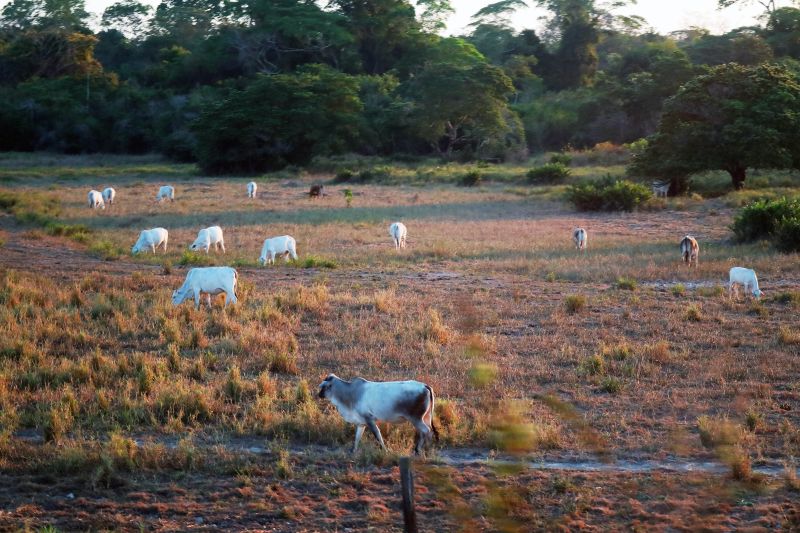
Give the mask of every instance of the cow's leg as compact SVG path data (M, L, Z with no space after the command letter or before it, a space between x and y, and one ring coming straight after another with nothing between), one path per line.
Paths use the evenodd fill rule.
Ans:
M420 454L430 440L430 434L432 431L423 420L419 419L411 420L411 421L415 428L415 444L414 451L416 455L420 455Z
M194 290L194 295L195 305L196 309L199 309L200 305L200 292L199 288Z
M206 299L208 308L211 309L212 307L212 298L211 293L206 293Z
M151 249L153 254L157 253L156 252L156 246L154 242L152 245L151 243Z
M380 431L377 425L373 419L368 419L367 424L370 430L377 440L384 451L388 451L387 450Z
M366 426L364 425L358 425L356 430L355 439L352 451L353 454L357 453L358 445L361 439L366 428Z

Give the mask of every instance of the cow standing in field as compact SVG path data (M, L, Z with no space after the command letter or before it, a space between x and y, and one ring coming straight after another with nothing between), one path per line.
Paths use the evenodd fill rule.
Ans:
M115 200L116 192L112 187L106 187L102 193L103 199L106 204L113 205Z
M576 247L579 251L585 251L587 247L588 243L588 235L587 231L583 228L575 228L572 235L574 243Z
M149 249L155 254L157 248L163 245L164 252L166 253L168 241L168 233L166 229L160 227L147 230L141 232L137 241L132 248L132 254L136 254Z
M253 199L251 198L256 198L257 188L257 184L254 182L249 182L247 185L247 197Z
M687 234L680 242L680 249L683 260L691 268L693 261L696 269L698 267L699 259L699 246L695 238Z
M211 309L211 296L225 292L225 301L224 306L237 303L236 288L238 281L238 275L236 270L230 267L206 267L202 268L192 268L187 274L185 281L179 289L175 290L172 296L172 303L176 306L193 296L197 310L200 306L201 295L205 294L207 298L207 305Z
M175 201L175 192L174 187L167 185L160 187L156 197L156 201L160 202L165 199L169 199L171 201Z
M320 197L324 196L324 186L322 185L317 184L311 186L309 192L309 197L312 198Z
M349 381L343 380L331 373L319 386L319 397L331 401L345 421L357 425L353 453L357 451L359 442L367 426L377 440L383 450L387 450L380 431L376 423L382 421L394 423L406 420L412 423L416 429L414 452L419 455L426 445L431 443L434 436L438 437L438 433L433 424L434 403L435 399L431 387L424 383L416 381L372 382L359 377Z
M296 242L294 238L288 235L270 238L264 241L259 259L261 265L274 264L275 257L282 256L288 262L290 255L292 259L297 260L298 256L296 250Z
M393 240L396 249L403 249L406 247L407 229L405 225L401 222L396 222L391 224L389 229L389 233Z
M105 209L105 205L102 196L100 192L95 190L90 190L88 194L88 204L89 208L94 209L100 208L101 209Z
M189 246L192 251L203 250L208 254L212 244L216 252L221 248L223 253L226 253L224 245L223 233L221 227L217 226L213 226L199 230L197 237L194 242Z
M754 270L740 267L734 267L730 269L729 274L728 297L735 293L738 300L738 286L740 285L744 287L745 292L749 292L755 299L760 299L763 293L759 288L757 277Z

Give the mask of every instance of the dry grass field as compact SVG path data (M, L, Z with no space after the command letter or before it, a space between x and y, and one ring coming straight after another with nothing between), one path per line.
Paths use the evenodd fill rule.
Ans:
M502 181L471 189L452 185L326 185L327 197L309 199L308 185L331 180L331 174L260 177L257 199L246 199L245 179L195 178L190 168L145 161L121 161L104 178L96 168L46 161L37 165L12 160L1 167L2 194L31 200L7 208L0 226L0 530L132 530L239 529L277 531L402 530L396 457L412 449L411 426L386 427L383 433L393 454L383 455L369 436L356 458L347 453L355 429L344 424L331 405L316 400L316 385L329 373L375 380L416 379L429 383L437 393L436 420L442 435L435 451L417 464L418 514L423 530L679 529L800 528L800 489L794 459L800 455L800 263L796 254L780 254L765 244L736 245L728 228L741 197L677 199L635 213L579 214L562 201L560 187L531 187ZM224 310L221 298L212 309L172 306L170 297L192 265L233 265L239 270L239 303ZM756 269L765 298L730 301L725 294L728 268L737 265ZM285 234L296 237L300 260L262 268L257 261L263 238ZM227 254L194 254L187 251L199 228L217 224L224 228ZM168 253L129 255L140 230L161 226L170 232ZM88 189L114 185L118 202L101 212L85 207ZM677 243L690 232L701 244L699 270L681 264ZM409 226L408 249L395 251L387 231L395 219ZM578 253L571 244L571 228L580 225L589 231L588 252ZM156 188L165 182L176 186L176 203L154 203ZM50 204L60 229L24 213ZM614 468L622 463L657 465L640 471ZM679 465L720 465L687 473ZM580 468L583 460L599 461L600 470ZM353 190L352 207L345 206L345 188ZM558 462L569 468L536 468Z

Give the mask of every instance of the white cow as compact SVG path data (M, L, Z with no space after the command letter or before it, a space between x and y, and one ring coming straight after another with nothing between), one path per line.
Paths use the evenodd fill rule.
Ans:
M88 194L88 204L89 208L94 209L100 208L101 209L105 209L105 205L101 193L95 190L90 190Z
M764 293L759 290L758 282L756 274L754 270L740 267L732 267L729 272L729 278L728 295L730 299L731 293L736 293L736 297L738 298L738 286L742 285L745 291L751 293L754 298L759 299Z
M173 186L165 185L160 187L156 197L156 201L160 202L165 199L169 199L170 201L174 201L175 192Z
M226 253L224 242L222 229L218 226L213 226L199 230L197 237L194 242L189 246L192 251L203 250L208 254L212 244L217 252L221 246L222 253Z
M353 450L354 454L365 429L367 426L385 451L386 447L376 421L399 422L406 420L412 423L416 429L415 442L415 454L419 454L427 444L431 443L434 436L438 437L438 432L432 421L434 410L434 392L427 384L416 381L372 382L359 377L347 382L331 373L319 386L319 398L326 398L332 402L344 420L357 426Z
M138 240L132 248L132 254L136 254L149 249L155 254L157 248L163 245L164 251L166 254L168 242L168 233L166 229L160 227L141 231Z
M287 234L283 236L269 238L264 241L259 259L259 262L263 265L270 264L274 264L274 261L277 256L282 256L288 262L290 255L292 259L297 260L296 243L295 239Z
M250 198L256 198L257 184L254 182L249 182L247 185L247 197Z
M107 187L102 191L102 195L104 202L110 205L113 205L115 198L115 189L111 188L112 187Z
M406 248L407 229L405 225L401 222L396 222L391 224L389 228L389 233L392 238L396 248L397 249Z
M587 247L588 243L588 235L587 231L583 228L578 227L573 230L573 240L577 249L581 251L585 251Z
M236 289L238 278L237 271L230 267L206 267L202 268L192 268L187 274L185 281L179 289L175 290L172 296L172 302L175 307L193 296L197 310L200 306L200 299L202 294L207 295L207 306L211 308L211 295L225 293L225 307L230 303L237 304Z

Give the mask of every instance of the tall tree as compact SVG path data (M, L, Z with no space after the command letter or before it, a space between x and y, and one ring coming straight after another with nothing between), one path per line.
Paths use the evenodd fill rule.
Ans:
M89 15L85 7L85 0L13 0L4 7L0 16L0 23L5 27L15 29L24 29L33 27L46 28L56 28L70 31L85 28Z
M729 173L735 190L743 188L748 168L800 168L800 145L797 141L797 133L800 129L800 84L795 76L783 67L772 65L746 67L732 63L717 67L707 74L698 77L687 83L674 97L667 101L662 119L656 134L650 138L646 151L634 161L633 171L640 174L655 174L669 179L707 170L723 170Z
M101 24L104 28L113 29L119 31L129 37L143 35L146 31L146 20L152 8L136 0L122 0L107 7L102 15Z

